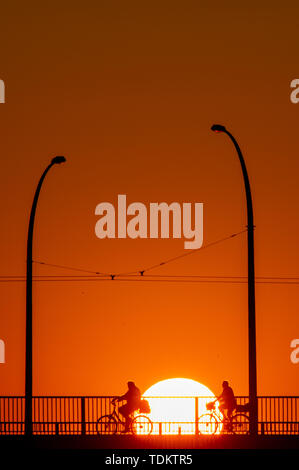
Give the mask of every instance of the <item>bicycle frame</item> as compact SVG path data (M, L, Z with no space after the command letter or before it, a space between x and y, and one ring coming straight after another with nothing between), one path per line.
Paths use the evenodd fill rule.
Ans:
M126 422L125 419L122 419L118 411L116 411L117 404L114 402L112 402L113 409L111 413L108 416L115 418L117 421L117 423L119 423L124 426L125 426ZM135 414L137 412L133 412L132 415L134 414L136 416L131 416L131 419L133 419L141 415L137 413L138 414Z
M243 413L239 413L235 409L231 415L232 416L221 416L219 410L214 408L216 408L214 403L209 403L211 404L207 404L207 412L200 416L198 420L202 427L203 425L201 433L207 434L215 434L219 426L221 425L220 432L227 432L235 434L235 433L248 434L249 428L249 420L248 416Z
M214 416L219 424L227 424L227 422L231 423L232 419L237 415L243 414L241 413L236 411L236 409L234 409L230 417L226 416L225 416L214 406L215 407L211 409L206 412L209 413Z
M124 427L125 425L125 420L122 420L120 415L116 409L116 405L117 407L116 403L113 402L112 405L113 405L113 409L112 413L109 414L110 417L112 417L116 418L117 422L123 425Z
M113 409L110 414L102 415L97 421L97 425L103 425L105 432L108 428L108 434L110 433L115 434L117 431L117 426L120 424L125 427L126 425L126 421L121 419L120 415L116 409L116 403L112 400ZM145 434L149 434L152 432L153 424L150 419L146 416L140 414L136 414L131 420L130 429L133 434L137 434L139 430L143 431L145 428ZM98 429L98 434L102 434L100 426L100 432ZM108 422L103 421L106 419Z

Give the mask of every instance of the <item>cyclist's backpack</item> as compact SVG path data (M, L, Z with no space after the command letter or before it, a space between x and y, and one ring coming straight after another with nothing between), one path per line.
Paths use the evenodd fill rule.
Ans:
M249 412L250 410L250 405L251 404L247 403L243 405L237 405L236 407L236 411L239 412Z
M142 413L150 413L151 409L150 408L149 402L147 400L143 399L140 401L139 410Z

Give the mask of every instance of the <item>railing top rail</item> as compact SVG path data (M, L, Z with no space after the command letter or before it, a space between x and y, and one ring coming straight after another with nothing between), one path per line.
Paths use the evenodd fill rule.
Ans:
M35 399L39 398L40 399L44 398L71 399L78 399L85 398L89 399L91 398L106 399L110 399L120 396L118 395L35 395L31 398ZM295 399L299 399L299 395L261 395L256 398L261 399L291 399L289 398ZM213 399L216 397L210 396L205 396L192 395L188 396L141 396L144 398L195 398L195 397L207 399ZM25 395L4 395L0 397L0 398L11 399L25 399ZM249 399L249 397L245 395L236 395L235 397L238 399Z

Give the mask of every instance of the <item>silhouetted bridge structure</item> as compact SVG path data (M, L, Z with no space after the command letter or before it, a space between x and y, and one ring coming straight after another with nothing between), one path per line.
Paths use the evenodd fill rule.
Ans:
M97 421L102 416L112 412L111 399L114 397L102 396L38 396L33 398L33 407L32 416L34 436L80 436L86 438L93 436L103 440L109 447L107 438L116 438L117 436L106 436L98 435ZM299 436L299 396L259 396L258 401L258 433L262 436ZM184 400L183 409L186 409L186 400L188 400L189 411L194 409L193 418L186 421L179 419L174 422L158 421L153 422L153 429L150 436L136 436L148 440L155 440L160 436L168 436L168 439L180 436L184 439L208 437L201 436L196 424L205 407L206 401L211 401L211 397L154 397L153 399L162 401L159 406L163 406L175 399L175 407L178 407L178 400ZM0 436L22 436L25 432L25 397L19 396L0 397ZM238 406L248 403L248 397L237 397ZM134 436L118 436L123 439ZM117 433L122 430L118 426ZM213 439L220 438L216 434ZM249 438L249 436L242 436L242 438Z

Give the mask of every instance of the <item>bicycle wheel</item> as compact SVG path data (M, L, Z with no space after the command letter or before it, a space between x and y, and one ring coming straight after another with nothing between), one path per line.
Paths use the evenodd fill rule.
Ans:
M132 420L131 427L132 433L135 435L147 435L151 434L153 428L153 424L152 422L147 416L143 415L138 415Z
M242 434L244 435L249 434L249 418L247 415L238 413L240 414L238 414L234 415L231 420L231 432L234 434Z
M215 434L217 430L218 426L218 421L216 417L212 414L208 413L201 415L198 420L198 430L200 434Z
M117 430L117 422L113 416L109 415L104 415L97 420L97 433L101 435L112 435L116 434Z

